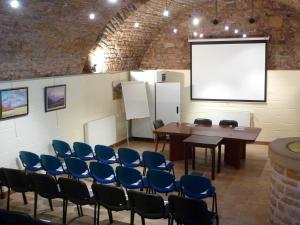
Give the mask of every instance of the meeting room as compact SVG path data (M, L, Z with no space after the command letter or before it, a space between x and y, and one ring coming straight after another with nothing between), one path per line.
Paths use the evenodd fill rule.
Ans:
M0 0L0 215L0 225L127 225L300 225L300 1L295 0L35 0Z

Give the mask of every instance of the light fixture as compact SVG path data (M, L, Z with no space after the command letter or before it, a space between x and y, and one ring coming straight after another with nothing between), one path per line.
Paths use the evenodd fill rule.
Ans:
M163 16L166 17L170 16L169 15L169 12L166 8L163 12Z
M96 19L95 18L95 14L94 13L90 13L89 15L89 19L92 20Z
M196 37L198 36L198 33L197 32L193 32L193 36Z
M199 25L200 22L199 18L195 17L193 20L193 25L195 26Z
M176 34L178 31L177 27L176 29L175 27L173 30L173 34L174 32Z
M135 22L134 25L135 28L138 28L139 27L139 23L137 22Z
M243 38L246 38L247 36L247 34L245 32L243 35Z
M20 4L18 0L13 0L11 2L10 0L10 5L13 9L14 7L15 9L20 7Z
M254 0L252 0L251 3L251 17L249 19L249 23L252 24L256 22L255 18L254 17Z
M235 34L238 34L239 32L238 28L237 30L236 28L234 31Z
M117 0L108 0L109 3L117 3L119 1Z
M219 24L218 15L218 0L215 0L215 17L212 21L213 24L215 25Z
M229 26L227 25L225 25L224 29L225 31L229 31Z
M203 32L202 34L201 32L199 35L200 38L203 38L204 36Z

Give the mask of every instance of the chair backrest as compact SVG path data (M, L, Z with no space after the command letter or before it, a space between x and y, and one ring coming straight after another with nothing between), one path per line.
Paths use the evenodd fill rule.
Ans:
M88 190L87 186L84 182L72 179L69 179L60 177L58 180L58 182L63 198L72 202L76 204L77 203L84 201L88 201L90 198L89 190Z
M79 142L74 142L73 144L73 148L75 152L78 157L83 157L87 156L94 153L93 152L93 151L91 146L85 143Z
M182 192L186 195L191 198L196 198L200 199L208 197L211 197L213 194L213 187L211 181L207 178L202 176L190 175L185 175L181 177L180 181Z
M89 165L90 171L92 176L95 178L97 177L98 178L104 179L113 175L114 177L115 175L113 168L109 165L97 162L91 162Z
M44 170L48 171L53 170L51 171L56 170L62 166L62 165L61 161L57 158L53 156L49 155L45 155L43 154L39 157L41 158L41 162L42 166L44 169Z
M138 170L131 168L119 166L116 168L116 172L117 180L122 184L132 184L137 182L142 179L142 175L141 174Z
M116 211L123 210L128 208L128 206L125 193L123 189L119 187L108 185L98 184L94 183L92 186L93 193L95 198L98 203L108 209L114 210Z
M197 118L194 120L194 124L208 126L212 126L212 120L210 119L201 118Z
M155 219L162 218L166 217L166 210L163 199L160 195L148 194L141 192L130 190L128 192L128 196L130 204L130 205L134 210L136 212L140 215L146 218Z
M33 219L27 214L19 212L7 211L5 211L1 209L0 212L0 224L3 225L33 225Z
M144 151L142 155L143 156L143 160L145 165L148 169L156 169L163 164L165 165L166 161L164 156L161 154L157 152L149 151Z
M7 181L8 187L12 189L16 192L26 192L31 191L32 187L31 182L31 180L25 172L21 170L4 168L3 170Z
M43 197L48 199L57 198L59 195L59 191L57 183L53 177L49 175L45 174L32 173L30 174L33 186L33 190L37 193Z
M169 206L169 210L172 217L173 218L178 222L176 223L191 225L212 225L212 220L206 204L204 201L200 200L195 200L173 195L170 195L168 198Z
M164 126L164 122L160 119L156 119L158 120L153 121L154 128L157 129Z
M28 167L32 167L38 164L39 162L40 164L40 159L38 155L34 153L27 151L20 151L19 154L19 156L23 165L25 168Z
M82 160L74 157L68 157L70 158L65 158L66 168L67 166L67 171L71 173L72 174L81 174L87 171L88 171L88 167L86 163Z
M154 189L155 190L158 188L164 188L168 187L173 184L174 186L175 184L175 176L167 172L158 170L148 170L147 175L147 177L150 187Z
M52 143L53 148L55 151L57 155L58 156L63 158L71 156L71 152L72 152L69 144L63 141L59 140L53 140Z
M134 162L138 160L141 160L139 153L135 150L130 148L120 148L119 147L118 152L119 159L121 163L126 165L126 163L130 163Z
M113 158L111 157L115 157L115 153L113 148L108 146L102 145L96 145L95 148L96 159L100 161L103 160L107 160Z
M222 120L219 122L219 126L227 126L238 127L238 122L234 120Z

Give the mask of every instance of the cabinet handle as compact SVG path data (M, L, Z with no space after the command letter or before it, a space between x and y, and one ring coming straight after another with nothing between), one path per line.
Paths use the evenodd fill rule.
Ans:
M177 115L179 112L179 107L177 105L176 110Z

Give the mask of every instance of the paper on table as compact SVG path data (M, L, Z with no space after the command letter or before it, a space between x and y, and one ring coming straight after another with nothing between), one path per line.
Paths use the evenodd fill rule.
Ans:
M245 128L243 127L235 127L234 130L245 130Z

